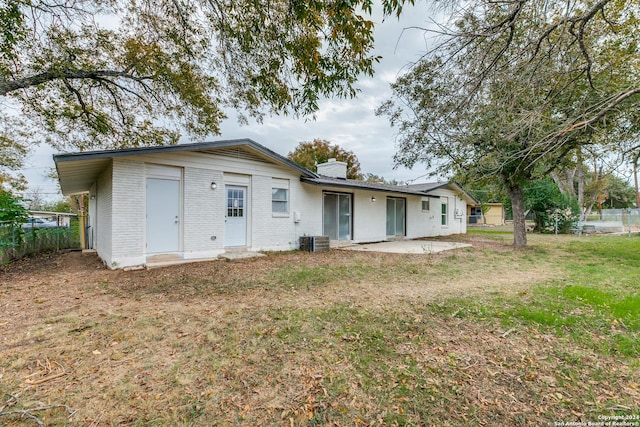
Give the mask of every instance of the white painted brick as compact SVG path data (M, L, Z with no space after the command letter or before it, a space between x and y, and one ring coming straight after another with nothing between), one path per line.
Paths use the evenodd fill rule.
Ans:
M112 261L112 165L110 164L99 176L96 185L96 214L92 221L95 228L95 239L94 246L98 254L108 266Z
M144 163L134 158L128 159L115 158L113 162L113 228L112 232L113 250L113 257L116 262L127 263L126 259L140 260L144 253L145 212L144 197L145 192L144 169Z
M195 254L223 250L224 206L223 174L219 171L188 167L184 169L183 210L183 233L184 239L183 246L185 254L191 253ZM211 189L211 182L216 182L218 186L215 190ZM215 240L211 239L215 236Z
M238 160L194 153L174 154L115 158L112 163L98 178L96 202L96 247L100 256L110 265L122 267L144 263L146 258L145 241L146 226L145 191L145 162L182 167L182 212L181 247L184 258L212 257L224 252L225 205L224 176L230 174L236 174L250 177L249 193L248 246L254 250L288 250L298 248L300 237L306 235L322 235L322 187L300 183L299 172L273 163L248 160ZM456 208L466 211L466 205L453 191L442 189L435 191L433 195L449 197L449 226L440 226L440 204L437 198L431 198L431 209L428 213L421 210L422 197L360 190L354 192L336 189L353 194L354 241L362 242L386 239L386 196L406 198L407 238L413 238L466 232L466 223L453 217ZM273 178L289 179L289 216L273 215L271 199ZM300 212L300 222L294 222L294 212ZM211 190L211 181L218 184L217 189ZM376 203L371 203L371 197L376 197Z

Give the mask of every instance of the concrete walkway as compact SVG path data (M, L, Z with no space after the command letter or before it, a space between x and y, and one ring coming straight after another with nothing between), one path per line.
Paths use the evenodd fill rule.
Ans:
M363 251L392 253L419 254L433 253L467 247L473 246L465 243L460 243L440 241L416 240L401 240L399 241L392 241L375 243L357 244L338 248L344 250Z

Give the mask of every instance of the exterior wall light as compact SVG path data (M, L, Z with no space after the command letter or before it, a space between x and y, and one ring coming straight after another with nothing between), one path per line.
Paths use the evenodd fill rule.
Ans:
M216 190L217 188L217 183L215 182L211 182L211 185L210 186L212 190Z
M375 197L371 197L371 202L374 203L376 202L376 198Z

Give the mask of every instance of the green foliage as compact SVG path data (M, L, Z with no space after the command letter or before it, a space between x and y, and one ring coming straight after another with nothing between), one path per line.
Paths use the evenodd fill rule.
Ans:
M563 233L569 233L579 218L579 208L575 199L572 199L561 193L556 184L549 178L533 181L524 188L524 199L525 209L529 211L534 215L536 223L536 231L541 232L554 232L556 217L558 221L558 232Z
M60 212L71 213L72 209L71 202L69 198L64 198L66 199L62 199L52 202L50 202L44 205L43 208L44 211L55 212Z
M634 208L636 198L635 189L627 182L619 177L614 175L610 175L607 182L607 199L605 203L606 207L615 209L628 208Z
M507 203L508 197L502 185L496 183L496 179L479 180L475 177L467 176L464 170L454 174L453 181L460 183L465 189L469 193L482 204L489 203Z
M404 181L394 179L388 180L381 176L371 173L365 173L361 179L368 182L381 183L391 185L405 185L408 184Z
M28 151L28 146L31 142L31 131L22 127L24 123L18 118L0 115L0 189L22 191L26 189L26 180L22 174L16 173L22 166Z
M246 114L261 119L265 113L307 115L316 111L320 97L353 97L358 92L354 85L359 75L371 75L378 57L372 54L374 24L371 18L372 0L359 0L351 2L286 1L258 2L251 0L221 2L177 0L166 3L144 0L136 2L91 0L71 4L36 0L4 2L0 9L0 94L11 97L10 105L21 107L23 128L36 130L40 139L58 147L88 149L176 143L184 133L197 140L218 132L227 107L239 109L243 121ZM385 15L399 14L406 0L381 0Z
M632 0L588 1L541 1L497 2L489 0L475 0L470 2L451 2L448 19L455 25L438 33L440 44L425 55L392 85L393 98L382 105L377 112L387 116L400 135L395 162L410 167L420 162L446 176L463 171L471 178L481 180L491 177L505 189L512 201L516 228L514 243L519 246L526 242L522 204L522 190L528 182L544 177L564 163L572 151L578 147L613 141L625 132L626 139L638 134L638 129L629 126L630 118L638 109L640 90L637 56L640 37L640 24L635 13L637 8Z
M329 141L318 139L311 142L300 142L294 151L288 153L287 157L294 162L310 170L316 172L316 164L326 163L329 159L334 158L338 161L347 163L347 178L350 179L362 180L364 177L360 169L360 165L359 161L354 153L344 149L337 145L333 145Z
M28 217L28 212L21 203L20 199L14 196L9 192L4 190L0 190L0 222L14 226L18 226L26 221Z
M24 17L18 2L7 2L0 7L0 54L3 60L10 60L16 58L15 45L26 37L26 29L24 26Z
M367 173L363 175L363 180L368 182L381 183L385 183L386 181L384 177L371 173Z

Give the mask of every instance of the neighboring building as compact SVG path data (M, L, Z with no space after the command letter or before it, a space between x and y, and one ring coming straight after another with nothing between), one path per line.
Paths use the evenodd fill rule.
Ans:
M455 183L420 184L407 186L396 186L345 179L346 164L334 161L318 166L319 173L314 173L249 139L192 144L61 154L54 156L63 195L89 193L88 245L112 268L142 265L157 259L179 260L216 258L227 251L272 251L297 249L300 236L328 235L331 240L356 243L465 233L467 204L477 202Z
M498 225L505 225L505 210L502 203L486 203L481 206L480 204L472 205L467 206L467 212L468 224ZM485 213L482 212L484 205Z

